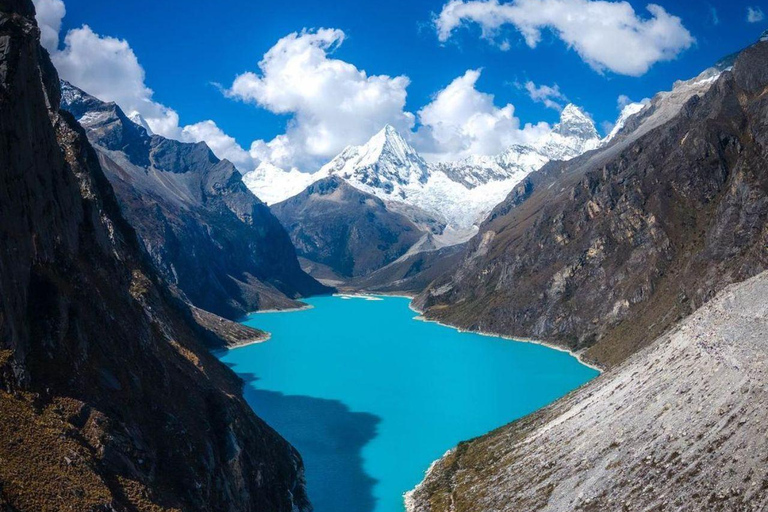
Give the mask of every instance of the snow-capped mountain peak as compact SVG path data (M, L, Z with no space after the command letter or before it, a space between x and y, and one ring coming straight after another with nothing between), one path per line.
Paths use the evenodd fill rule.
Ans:
M319 170L318 176L337 175L359 188L369 193L403 196L402 186L426 182L429 176L429 170L425 161L394 127L387 125L362 146L350 146Z
M361 159L359 163L363 165L373 165L386 159L394 162L407 164L414 163L420 168L423 160L419 154L411 147L394 127L388 124L365 144L359 147Z
M303 187L328 176L338 176L357 189L380 198L396 210L409 216L418 226L425 219L433 219L444 227L444 237L455 243L465 240L476 231L476 226L521 180L553 159L565 160L600 146L600 139L592 121L580 108L570 105L564 109L559 123L537 143L513 145L496 156L473 155L458 161L428 164L393 126L386 125L363 145L348 147L315 173L305 174L294 171L283 171L266 163L244 176L245 184L269 204L279 202L299 193Z
M599 138L598 134L593 121L581 108L573 104L568 104L561 113L560 122L553 127L553 132L564 137L574 137L587 140L592 139Z
M261 200L270 205L278 203L301 192L320 178L314 174L301 172L296 169L286 171L268 162L262 162L257 168L243 175L243 183Z
M535 149L549 160L568 160L590 150L600 147L601 141L593 121L582 109L575 105L569 104L562 111L559 123L554 126L552 131L532 145Z

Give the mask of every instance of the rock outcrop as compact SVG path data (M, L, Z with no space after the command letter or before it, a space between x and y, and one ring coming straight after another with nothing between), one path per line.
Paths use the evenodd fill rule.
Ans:
M143 252L134 231L124 219L114 193L82 128L69 113L60 111L59 78L39 40L33 4L28 0L0 0L0 509L16 511L63 510L145 511L172 510L199 511L310 511L304 488L302 462L297 452L253 413L241 396L241 382L203 347L203 332L193 320L189 308L168 291Z
M729 287L670 332L622 364L549 407L480 438L459 445L434 464L423 483L407 497L408 512L614 511L659 510L755 511L768 509L768 467L765 463L768 442L768 273L763 273L746 282Z
M468 329L542 339L576 350L588 349L585 356L608 367L620 362L706 302L727 285L747 279L768 267L768 134L768 42L760 42L739 54L731 71L715 70L656 98L640 114L628 120L625 129L609 145L568 162L554 162L526 178L489 217L469 245L462 264L434 282L415 302L428 317Z
M116 104L103 102L68 83L62 83L62 108L72 113L85 129L90 141L97 151L102 168L115 191L124 216L136 230L142 243L163 277L180 290L184 297L196 307L233 319L254 310L296 307L298 298L330 291L302 271L288 235L266 205L257 199L243 183L239 172L229 161L217 159L205 143L184 143L148 133L146 129L129 119Z

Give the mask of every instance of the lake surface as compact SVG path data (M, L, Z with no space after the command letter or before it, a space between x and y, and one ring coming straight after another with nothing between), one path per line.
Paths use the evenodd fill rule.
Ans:
M293 312L252 314L243 323L272 332L272 340L224 352L220 357L246 380L245 397L255 411L299 450L305 462L309 495L316 512L400 512L404 509L402 495L419 483L430 464L459 442L477 436L534 411L595 377L598 373L566 353L538 345L467 333L433 323L416 320L406 298L345 298L336 296L307 299L312 308Z

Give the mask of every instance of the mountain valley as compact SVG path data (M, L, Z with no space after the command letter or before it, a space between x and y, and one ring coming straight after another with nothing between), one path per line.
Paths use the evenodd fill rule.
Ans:
M278 512L755 511L768 509L768 57L768 32L746 32L766 20L760 7L746 6L738 26L719 3L698 26L654 3L641 15L627 2L594 0L528 1L447 0L427 25L436 31L424 54L425 34L392 33L391 16L401 23L406 11L383 3L371 14L381 26L359 26L368 5L335 5L324 24L342 18L357 30L300 28L316 18L316 5L269 9L228 5L204 8L209 28L195 26L199 6L184 3L162 37L150 28L168 3L128 20L122 5L86 6L66 0L0 0L0 511L185 512ZM253 10L270 29L297 25L258 60L258 69L245 72L237 48L261 45L275 34L253 30ZM339 49L345 38L391 45L374 47L382 75L344 61L371 48ZM176 24L222 53L215 56L189 39L197 54L184 53ZM127 33L140 26L139 42L95 32L111 24ZM552 123L522 123L532 112L551 115ZM183 125L210 109L218 119ZM149 86L144 73L174 72ZM169 65L165 45L171 44L180 57ZM476 52L469 43L477 37L489 48ZM178 112L159 102L170 95L177 103ZM255 109L242 117L235 100ZM219 82L237 66L231 86ZM94 18L76 28L84 11Z

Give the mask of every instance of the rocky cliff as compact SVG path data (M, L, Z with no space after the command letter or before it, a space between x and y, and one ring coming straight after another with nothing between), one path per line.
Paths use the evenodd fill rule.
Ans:
M136 235L125 220L95 151L72 116L59 110L60 93L58 76L40 43L31 0L0 0L0 509L13 511L82 510L298 511L310 509L304 489L302 463L296 451L252 412L240 395L241 382L202 347L202 335L186 305L172 296L140 249Z
M250 311L298 306L294 299L329 291L302 271L288 235L266 205L257 199L242 182L240 173L230 162L216 158L205 143L184 143L151 134L128 118L116 104L103 102L68 84L62 83L62 108L73 114L84 128L99 157L103 169L115 191L124 216L137 231L141 241L163 277L179 289L188 300L197 307L234 319Z
M437 280L415 302L431 318L470 329L548 340L578 350L588 348L587 357L607 366L617 364L707 301L728 284L749 278L768 267L768 174L765 167L768 160L768 100L765 93L768 82L768 42L761 42L740 53L731 71L715 70L654 99L651 105L633 118L610 145L565 163L551 163L527 178L492 213L470 245L460 266Z

